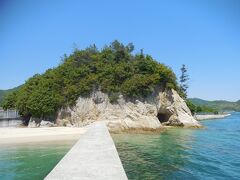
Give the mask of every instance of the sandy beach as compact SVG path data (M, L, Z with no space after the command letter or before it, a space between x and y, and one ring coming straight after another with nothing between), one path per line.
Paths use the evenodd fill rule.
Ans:
M217 115L211 114L212 115L208 114L210 115L195 115L195 117L197 120L201 120L216 119L221 119L231 115L232 114L215 114Z
M7 144L26 143L37 142L58 141L79 139L80 136L86 132L86 128L81 128L61 127L49 127L45 128L0 128L0 144Z

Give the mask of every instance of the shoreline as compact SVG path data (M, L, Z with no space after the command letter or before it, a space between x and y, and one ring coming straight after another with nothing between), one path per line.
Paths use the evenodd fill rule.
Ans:
M86 132L88 128L86 127L54 127L32 128L23 128L15 127L17 128L7 127L2 127L4 128L0 128L0 145L3 144L14 144L31 143L35 143L48 142L55 141L60 142L58 141L73 140L78 140L82 134L83 135ZM214 119L221 119L231 115L232 114L218 114L216 115L212 114L208 114L206 115L196 115L194 116L198 121ZM163 127L165 128L160 130L163 131L169 128L170 127Z
M11 144L32 143L47 142L54 141L75 140L78 140L82 134L86 133L86 128L58 127L47 127L45 128L0 128L0 144Z
M199 121L203 120L218 119L222 119L226 117L232 115L230 114L215 114L217 115L213 114L207 114L205 115L195 115L194 117Z

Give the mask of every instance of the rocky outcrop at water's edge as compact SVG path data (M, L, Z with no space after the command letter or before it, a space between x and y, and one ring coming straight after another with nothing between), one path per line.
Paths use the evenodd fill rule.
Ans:
M111 103L107 94L97 91L93 92L90 97L86 98L82 97L79 97L76 104L73 108L68 108L60 110L56 122L60 126L84 126L91 123L95 121L105 121L110 131L115 132L133 130L155 130L163 128L164 125L169 126L194 127L201 127L198 121L195 120L185 102L178 94L175 90L169 90L167 91L159 91L144 99L136 99L132 100L126 99L121 95L120 95L116 103Z

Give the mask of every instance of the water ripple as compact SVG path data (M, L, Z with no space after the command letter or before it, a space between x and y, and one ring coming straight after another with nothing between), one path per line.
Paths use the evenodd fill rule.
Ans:
M142 135L126 134L113 135L114 140L124 167L130 180L141 179L141 180L158 179L240 179L240 132L240 112L226 118L227 119L207 121L203 122L207 129L180 129L178 128L169 130L157 135Z

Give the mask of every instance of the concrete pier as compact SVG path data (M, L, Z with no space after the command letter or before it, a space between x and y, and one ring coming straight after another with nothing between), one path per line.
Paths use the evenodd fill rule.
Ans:
M104 122L97 122L89 126L89 127L86 133L81 136L79 140L72 148L55 167L48 175L45 180L93 180L128 180L117 152L116 148L112 139Z

